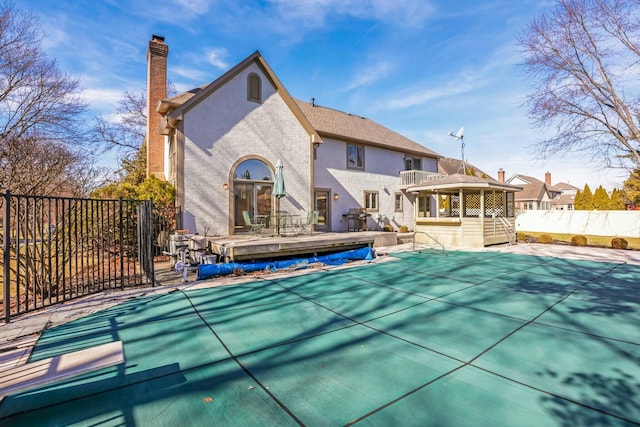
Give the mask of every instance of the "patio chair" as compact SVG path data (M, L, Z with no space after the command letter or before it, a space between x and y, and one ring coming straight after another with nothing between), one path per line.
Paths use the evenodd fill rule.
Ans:
M256 222L252 221L249 215L249 211L242 211L243 217L245 224L249 229L250 234L251 233L258 234L262 234L265 228L265 224L260 222Z
M319 218L319 211L315 210L310 212L307 217L305 221L301 221L298 225L298 229L300 234L311 234L314 230L314 226L318 224Z

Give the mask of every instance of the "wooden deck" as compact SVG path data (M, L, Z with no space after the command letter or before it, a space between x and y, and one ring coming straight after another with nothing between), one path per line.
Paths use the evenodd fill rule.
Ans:
M208 245L211 252L220 256L224 262L252 261L262 259L269 259L281 257L309 255L313 256L328 252L354 249L369 246L369 247L392 246L397 244L397 238L396 233L384 232L364 231L362 232L334 233L315 233L307 235L293 236L263 237L251 235L236 235L224 237L207 237Z

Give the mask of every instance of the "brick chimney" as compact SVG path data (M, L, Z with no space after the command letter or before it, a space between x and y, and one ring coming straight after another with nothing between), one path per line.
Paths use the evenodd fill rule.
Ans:
M550 186L551 186L551 173L547 171L545 174L545 183Z
M159 101L166 98L167 92L167 60L169 48L164 42L164 37L153 35L149 42L147 54L148 67L147 86L147 127L146 131L147 153L147 176L154 175L164 180L164 136L158 133L158 129L162 119L162 115L156 111Z
M505 181L505 172L501 167L498 171L498 180L500 183L504 183Z

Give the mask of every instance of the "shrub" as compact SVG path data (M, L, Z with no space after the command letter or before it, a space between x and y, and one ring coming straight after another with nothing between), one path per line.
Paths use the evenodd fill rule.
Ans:
M403 225L399 227L399 231L400 233L404 233L408 232L408 227L405 225Z
M587 239L585 236L581 235L576 235L571 237L571 245L574 246L587 246Z
M518 234L517 232L517 241L524 242L527 240L527 235L524 233L519 232Z
M612 248L617 249L628 249L628 242L627 240L623 238L616 237L611 240L611 244Z
M389 225L391 224L386 224L388 225L385 225L383 229L388 232L392 232L394 231L393 226Z
M551 235L547 234L541 234L538 238L538 242L540 243L547 244L551 244L553 243L553 239Z

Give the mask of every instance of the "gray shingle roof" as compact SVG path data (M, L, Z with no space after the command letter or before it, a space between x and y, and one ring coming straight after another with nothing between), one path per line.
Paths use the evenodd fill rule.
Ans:
M409 154L417 154L428 157L438 158L443 156L389 129L376 122L360 116L312 104L296 99L296 103L304 114L321 136L349 140L405 152Z
M455 173L450 175L442 176L411 186L406 190L411 191L427 190L431 191L438 190L453 190L457 191L461 188L472 189L478 189L482 188L487 189L493 188L511 190L517 191L523 187L502 183L491 178L486 179L476 176L472 176Z
M511 182L516 176L523 180L530 183L528 184L522 185L523 189L522 191L516 193L515 197L516 201L520 201L535 200L539 201L542 200L543 196L547 191L546 183L542 181L530 176L522 175L516 175L511 177L508 182Z
M459 159L445 157L438 160L438 172L442 174L451 175L457 173L462 170L460 166L462 161ZM468 172L470 167L475 173L475 176L482 178L483 174L487 179L495 180L489 175L475 166L467 162L467 170Z

